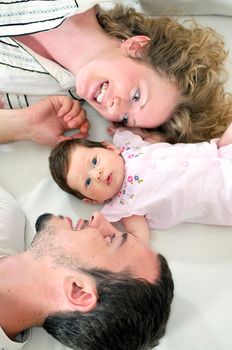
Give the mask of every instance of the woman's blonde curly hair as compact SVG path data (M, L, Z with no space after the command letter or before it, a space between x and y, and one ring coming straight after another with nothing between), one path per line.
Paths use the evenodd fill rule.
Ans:
M225 50L223 37L210 28L205 28L197 24L192 19L181 24L176 19L165 17L149 17L135 11L135 9L117 6L113 9L106 12L100 11L98 18L99 22L107 33L120 39L126 39L136 35L146 35L151 39L144 52L143 60L159 73L178 85L180 89L182 97L180 102L176 107L169 120L159 127L150 131L159 131L167 141L172 143L181 142L197 142L220 136L232 120L232 95L224 92L224 85L227 76L224 67L224 62L228 54Z

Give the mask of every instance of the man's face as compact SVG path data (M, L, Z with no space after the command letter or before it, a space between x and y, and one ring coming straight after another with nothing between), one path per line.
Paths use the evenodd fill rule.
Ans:
M49 215L38 219L36 225L40 232L40 236L44 237L38 241L38 247L41 251L45 249L42 245L49 246L50 242L53 247L52 255L54 256L56 251L62 252L64 258L75 259L78 263L78 267L85 268L96 268L109 270L113 272L117 272L130 271L135 278L143 278L151 282L155 280L159 273L159 264L157 256L143 241L130 234L121 232L109 223L101 213L96 211L88 222L82 219L78 220L77 224L73 225L72 220L68 217Z

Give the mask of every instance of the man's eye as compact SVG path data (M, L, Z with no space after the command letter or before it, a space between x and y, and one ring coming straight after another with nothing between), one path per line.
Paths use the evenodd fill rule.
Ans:
M91 179L89 178L87 178L85 182L85 187L88 187L91 183Z
M128 116L129 115L125 114L122 119L121 122L123 125L127 125L128 121Z
M132 99L133 102L135 102L139 101L140 97L140 93L139 89L137 89Z
M97 164L97 158L96 157L92 159L92 165L95 167Z

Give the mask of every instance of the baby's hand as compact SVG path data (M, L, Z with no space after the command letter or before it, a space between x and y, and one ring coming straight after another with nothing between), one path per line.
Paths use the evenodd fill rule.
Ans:
M110 136L114 136L117 130L125 131L129 131L136 135L140 136L142 139L146 139L149 135L150 137L150 133L149 133L144 129L142 129L138 127L130 127L124 126L120 123L114 122L112 124L111 122L107 128L107 131Z
M218 144L218 148L225 146L232 143L232 122L227 128L223 134L218 141L217 146Z
M165 141L161 134L157 132L153 132L151 133L147 131L144 129L137 127L125 127L120 125L120 123L112 123L107 127L107 131L110 136L114 136L115 132L118 130L130 131L136 135L140 136L143 140L148 142L151 143L156 143Z
M110 123L108 127L107 128L107 133L111 136L113 137L115 133L119 128L115 123ZM121 130L121 127L120 128Z

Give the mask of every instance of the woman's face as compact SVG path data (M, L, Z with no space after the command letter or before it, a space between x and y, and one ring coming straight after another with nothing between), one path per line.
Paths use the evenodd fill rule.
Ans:
M180 92L176 85L162 77L147 65L123 54L121 47L110 51L106 52L96 59L85 65L81 68L76 76L76 86L77 94L84 99L105 118L111 121L124 123L131 127L138 127L151 128L159 126L167 120L178 103L180 96Z

